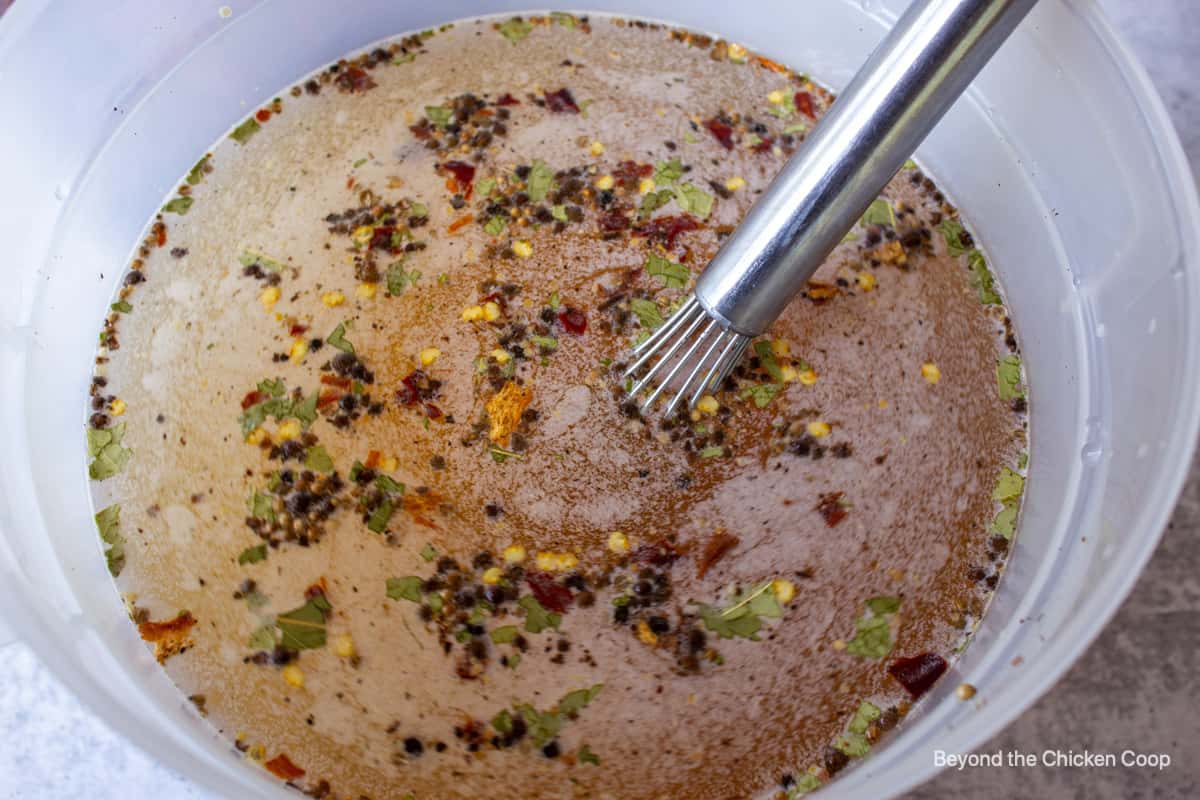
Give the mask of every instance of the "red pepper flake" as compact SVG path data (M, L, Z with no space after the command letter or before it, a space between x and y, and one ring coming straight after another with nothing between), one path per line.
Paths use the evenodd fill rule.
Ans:
M470 187L473 181L476 170L475 166L469 163L456 160L452 160L439 165L439 169L451 174L458 183L460 187Z
M341 72L335 82L342 91L354 93L359 92L364 92L376 86L375 82L367 72L361 68L352 66Z
M469 224L474 220L474 214L465 214L452 222L447 228L448 232L452 234L455 233Z
M299 336L305 333L309 330L309 326L296 322L292 322L289 328L289 335L294 337Z
M715 118L706 121L705 126L725 149L732 150L734 145L733 140L733 130L731 126Z
M316 597L326 597L327 591L327 583L323 575L317 582L306 588L304 595L306 600L310 600Z
M760 141L755 146L752 150L756 153L762 153L769 152L774 144L774 140L770 137L762 137Z
M566 87L554 92L544 92L544 98L548 109L553 112L566 113L579 113L580 109L576 103L570 91Z
M255 118L258 122L263 123L269 121L272 115L271 111L267 109L260 109L255 113Z
M426 415L431 419L438 419L442 417L443 413L439 407L431 403L425 403L424 408Z
M703 578L709 569L726 554L740 543L739 538L723 530L719 530L711 536L705 546L697 565L697 578Z
M346 184L346 188L349 189L353 188L357 180L352 176L347 178Z
M674 247L677 237L682 233L700 229L701 225L695 218L688 214L681 215L667 215L654 218L639 227L635 231L636 235L663 242L669 248Z
M526 574L526 581L535 599L547 610L560 614L565 612L573 600L573 594L570 589L557 583L551 574L539 571L533 571Z
M558 319L560 323L566 331L575 335L581 335L587 331L587 317L584 311L571 307L565 307L558 315Z
M155 227L156 242L158 247L163 247L167 242L167 231L165 225L160 224Z
M519 105L520 101L511 94L507 92L495 101L495 106L510 106Z
M380 451L374 450L370 450L364 463L364 466L370 469L374 469L378 467L382 459L382 455Z
M612 233L622 231L630 227L630 221L620 210L614 210L605 213L599 217L597 222L601 231L607 233Z
M336 402L339 401L343 393L334 391L323 391L319 396L317 406L323 409Z
M421 390L418 381L424 376L416 372L412 372L401 380L401 386L396 392L396 397L399 402L404 405L414 405L420 400Z
M654 167L650 164L641 164L637 162L629 160L620 161L613 173L617 181L623 184L635 183L641 178L648 177L654 173Z
M926 693L946 670L948 666L946 660L939 655L930 652L909 658L897 658L888 667L889 674L904 686L914 700Z
M378 226L373 229L372 233L372 237L368 246L369 249L393 250L392 245L392 237L396 230L394 226Z
M319 380L321 384L347 389L351 387L351 381L349 378L326 373L321 375Z
M811 118L815 119L815 114L812 97L810 93L805 91L799 91L794 94L793 102L795 107L798 111Z
M819 512L824 519L828 527L835 527L849 514L841 501L844 495L843 491L821 494L818 504L813 509Z
M286 754L280 753L280 754L264 763L264 767L275 776L283 780L288 781L296 780L306 774L304 769L300 768L291 761Z
M258 403L263 401L265 397L263 393L257 390L252 390L243 397L241 404L242 409L245 410Z

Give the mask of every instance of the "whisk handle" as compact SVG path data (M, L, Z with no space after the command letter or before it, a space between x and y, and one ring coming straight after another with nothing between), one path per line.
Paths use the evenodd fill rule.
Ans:
M735 332L750 336L761 334L803 288L806 282L1035 3L1037 0L915 0L831 107L826 116L787 163L700 276L694 293L705 310Z

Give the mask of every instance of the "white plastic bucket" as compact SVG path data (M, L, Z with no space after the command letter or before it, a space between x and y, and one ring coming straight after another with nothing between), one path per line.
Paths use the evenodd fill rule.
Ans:
M1200 419L1200 213L1190 172L1163 108L1143 73L1088 0L1044 0L916 156L967 213L1002 279L1022 338L1033 396L1031 473L1019 539L992 609L965 657L892 741L830 787L829 795L878 798L901 792L934 772L933 750L962 752L983 742L1043 693L1085 648L1125 596L1152 551L1186 475ZM310 70L382 37L478 13L520 10L521 2L400 3L393 0L257 0L234 4L231 15L196 0L114 0L101 4L21 0L0 21L0 246L0 424L6 447L0 462L0 615L76 693L119 731L168 766L231 798L286 797L283 787L259 770L243 767L231 747L199 718L140 643L107 576L90 516L82 454L83 399L106 302L146 219L199 154L232 123ZM839 89L867 54L903 2L748 0L738 3L661 0L652 7L661 18L737 40ZM591 9L633 13L642 5L626 0L592 0ZM980 688L976 702L954 700L953 687L964 679Z

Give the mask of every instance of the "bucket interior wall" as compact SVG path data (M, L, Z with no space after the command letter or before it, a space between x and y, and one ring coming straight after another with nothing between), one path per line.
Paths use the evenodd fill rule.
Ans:
M1190 173L1156 96L1088 1L1044 0L915 156L971 221L1006 291L1023 347L1032 393L1031 471L1017 545L988 617L961 662L892 741L834 784L831 794L877 798L899 792L933 772L933 749L961 752L984 741L1052 684L1111 616L1156 543L1189 464L1197 427L1200 332L1200 220ZM353 11L322 0L247 0L223 17L215 3L117 1L67 12L66 3L23 0L0 19L0 191L5 199L0 234L8 259L0 277L0 415L11 444L0 466L0 611L59 675L116 728L166 764L231 797L287 797L284 789L239 758L195 713L140 643L104 568L89 509L83 458L83 407L96 340L109 298L147 219L171 186L228 126L311 70L378 39L466 16L528 9L519 2L355 3ZM661 0L653 8L659 18L738 41L838 89L847 82L904 3L837 0L757 0L737 5ZM636 13L639 3L592 0L589 10ZM952 690L962 680L980 688L976 702L958 702Z

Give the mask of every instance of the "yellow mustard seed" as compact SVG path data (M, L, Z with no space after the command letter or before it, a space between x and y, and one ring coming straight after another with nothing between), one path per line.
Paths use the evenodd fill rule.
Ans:
M865 271L858 273L856 280L858 284L863 290L868 292L873 290L877 285L877 278L873 273Z
M473 305L465 308L461 314L461 319L465 321L476 321L482 319L484 316L484 308L480 305Z
M253 445L257 445L263 442L267 437L267 433L262 427L256 427L245 438L246 443Z
M931 385L936 384L940 381L941 375L940 370L934 362L926 362L921 365L920 371L923 378Z
M492 350L489 354L493 360L500 364L504 364L511 360L511 356L507 351L502 348L497 348Z
M527 240L515 240L512 245L512 249L515 255L521 258L527 258L531 256L533 252L532 244Z
M352 635L348 634L342 634L335 638L334 643L334 651L336 655L342 658L349 658L355 655L355 647Z
M484 584L493 585L500 583L504 572L498 567L491 567L484 571L481 579Z
M597 179L595 183L596 188L603 191L612 189L615 184L615 181L612 175L606 174Z
M280 424L277 430L277 436L280 441L285 441L293 439L299 436L301 432L301 423L297 420L291 419Z
M811 368L801 372L798 377L799 382L803 385L815 385L818 381L818 374Z
M816 438L821 438L827 436L831 433L831 426L826 422L817 420L808 423L806 427L808 434Z
M510 545L504 549L502 555L505 562L512 564L523 563L527 556L527 551L522 545Z
M377 284L373 283L365 282L359 284L356 288L355 293L357 297L365 299L373 298L377 292Z
M589 148L590 153L594 156L601 156L605 151L605 145L601 142L597 140L592 142Z
M608 540L608 549L612 552L618 554L624 554L629 552L630 544L628 537L623 531L614 531L610 533Z
M696 409L703 414L712 415L716 413L719 409L719 403L715 397L710 394L705 394L697 402Z
M298 363L303 360L308 351L309 347L308 341L302 338L296 338L293 342L289 350L289 359L291 363Z
M498 303L494 301L489 301L483 305L483 317L488 321L493 321L500 318L502 314L502 310Z
M433 347L428 347L421 350L418 355L420 362L423 366L429 366L436 362L441 355L440 349Z
M740 176L735 176L726 180L725 187L729 192L735 192L743 189L746 185L746 181Z
M127 408L126 403L122 398L114 398L109 405L109 410L113 416L119 416L123 415Z
M282 676L286 683L294 687L298 688L303 686L305 681L305 677L303 672L300 667L294 664L288 664L282 670Z
M772 581L772 590L779 602L786 605L792 601L796 594L796 586L792 581L784 579L777 579Z
M331 291L323 294L321 298L323 304L326 306L331 308L339 306L345 302L345 295L340 291Z
M271 310L280 298L281 293L279 287L275 286L271 286L264 289L259 296L259 300L265 310Z
M653 178L649 177L639 180L638 190L640 194L645 195L656 189L656 184Z

